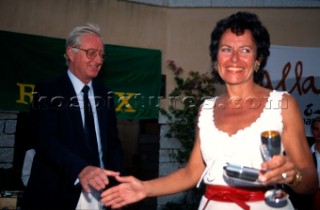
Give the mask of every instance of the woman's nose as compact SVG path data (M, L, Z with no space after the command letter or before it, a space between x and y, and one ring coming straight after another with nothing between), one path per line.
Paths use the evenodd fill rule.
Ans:
M233 62L237 62L238 60L238 56L239 56L237 52L233 51L231 54L231 61Z

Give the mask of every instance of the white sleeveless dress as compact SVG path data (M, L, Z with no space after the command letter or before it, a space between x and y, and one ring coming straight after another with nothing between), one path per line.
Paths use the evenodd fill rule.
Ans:
M283 94L289 94L286 92L279 92L274 90L270 94L264 109L259 118L248 127L240 130L231 136L215 127L213 108L218 106L215 103L217 97L205 100L202 106L198 121L200 140L201 153L206 165L206 168L198 184L198 186L202 180L205 184L214 185L235 186L239 186L239 183L236 183L229 179L223 177L223 167L228 163L257 168L259 169L261 164L263 161L260 151L260 133L266 130L275 130L282 133L283 127L281 112L281 101ZM205 210L241 210L241 207L234 203L230 202L210 201ZM256 201L254 202L245 202L250 206L251 210L267 210L271 209L286 210L294 210L290 200L284 208L273 208L266 205L264 201ZM201 210L207 201L207 200L203 195L198 209ZM262 187L255 184L253 185L246 185L244 186L258 187Z

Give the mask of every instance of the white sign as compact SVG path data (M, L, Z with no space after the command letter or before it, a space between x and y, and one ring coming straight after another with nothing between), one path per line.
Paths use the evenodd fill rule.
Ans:
M263 84L271 86L270 88L282 91L288 91L297 101L301 110L306 132L306 136L312 136L310 128L311 119L317 116L320 116L320 48L308 48L294 47L278 46L272 45L270 51L270 56L266 67L267 73L267 79Z

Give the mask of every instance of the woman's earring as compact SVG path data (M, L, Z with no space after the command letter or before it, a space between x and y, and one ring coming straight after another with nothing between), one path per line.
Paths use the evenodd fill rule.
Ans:
M254 69L255 72L259 72L258 71L260 67L260 63L259 62L255 62Z

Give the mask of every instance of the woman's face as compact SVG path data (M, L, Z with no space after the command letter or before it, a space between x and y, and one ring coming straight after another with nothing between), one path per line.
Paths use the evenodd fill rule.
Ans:
M313 136L315 139L315 140L320 142L320 122L315 122L311 129Z
M226 83L231 85L244 83L248 81L253 81L253 74L256 57L257 46L256 45L250 31L246 29L242 35L237 35L233 33L230 29L225 31L220 40L218 52L217 63L218 71L220 76Z

